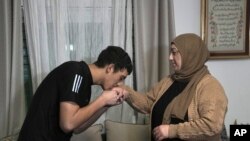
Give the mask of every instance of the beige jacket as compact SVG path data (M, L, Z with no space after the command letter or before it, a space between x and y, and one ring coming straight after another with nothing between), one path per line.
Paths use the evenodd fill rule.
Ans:
M174 125L171 124L169 128L169 138L179 138L185 140L189 140L196 141L194 140L215 141L221 141L220 135L223 128L224 121L227 108L228 101L223 88L221 85L212 75L209 74L204 76L197 86L196 93L192 100L190 105L188 108L188 122L186 122ZM148 113L152 114L152 109L154 105L158 100L171 85L173 82L170 77L166 77L153 87L150 91L145 94L141 94L128 87L125 87L130 94L127 100L133 107L143 113ZM162 124L166 124L170 122L169 119L164 119ZM171 103L174 102L174 98Z

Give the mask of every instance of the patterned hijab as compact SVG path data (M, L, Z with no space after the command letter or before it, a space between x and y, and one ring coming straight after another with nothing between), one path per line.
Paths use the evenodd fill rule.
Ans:
M183 34L178 36L173 40L171 44L175 44L181 56L182 65L180 70L175 72L171 75L171 78L175 81L177 81L188 82L188 83L184 90L177 96L173 102L167 109L169 114L167 118L170 118L170 116L174 116L177 118L183 119L184 120L185 115L193 97L195 95L196 87L198 83L202 78L204 76L209 73L209 72L205 64L205 63L208 59L209 55L209 52L207 48L201 38L195 34L189 33L185 34Z

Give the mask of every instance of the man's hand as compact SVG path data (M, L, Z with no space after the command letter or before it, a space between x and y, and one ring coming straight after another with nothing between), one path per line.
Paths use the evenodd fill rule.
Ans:
M102 95L101 96L105 102L107 106L112 106L120 104L124 101L123 90L120 88L113 88L112 90L108 91L103 91Z

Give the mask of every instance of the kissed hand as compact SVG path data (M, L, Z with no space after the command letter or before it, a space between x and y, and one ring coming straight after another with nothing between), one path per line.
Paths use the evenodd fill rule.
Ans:
M112 90L117 92L119 97L118 102L122 103L128 96L128 92L124 89L119 87L114 87Z

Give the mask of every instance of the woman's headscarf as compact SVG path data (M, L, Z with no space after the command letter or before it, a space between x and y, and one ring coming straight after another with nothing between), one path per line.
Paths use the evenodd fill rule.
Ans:
M185 115L193 97L195 93L196 87L198 83L202 78L204 76L209 73L206 66L205 67L205 62L207 61L209 56L209 52L207 48L201 38L195 34L190 33L184 34L178 36L173 40L171 44L175 44L178 50L181 55L182 63L181 68L180 70L175 72L171 76L171 78L175 81L189 82L185 88L175 99L169 108L167 109L169 113L177 117L177 118L184 119Z

